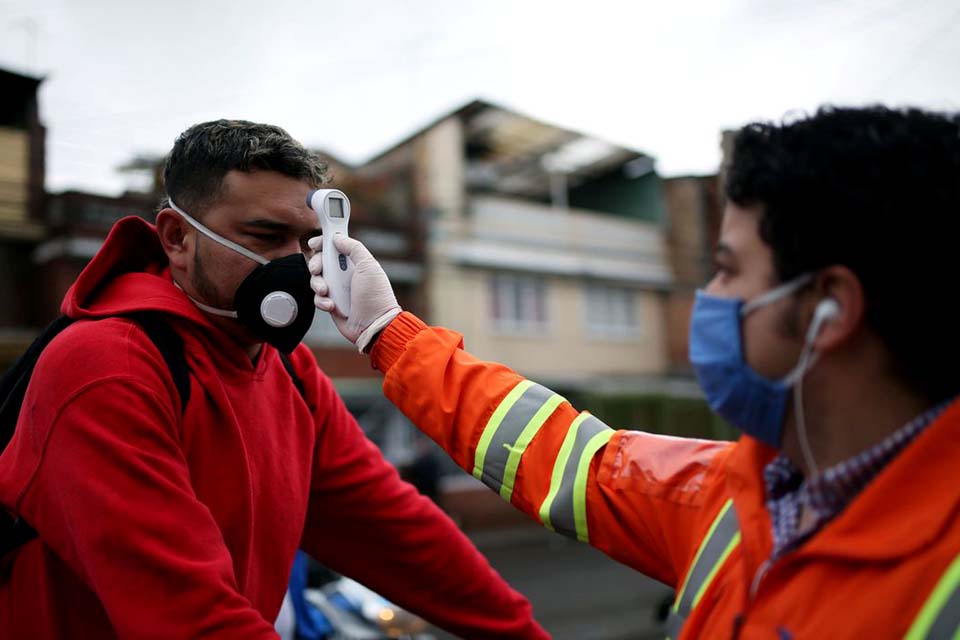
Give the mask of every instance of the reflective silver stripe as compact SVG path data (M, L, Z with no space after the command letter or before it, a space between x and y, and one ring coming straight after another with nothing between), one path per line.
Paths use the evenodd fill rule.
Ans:
M931 592L912 625L905 636L905 640L938 640L950 638L960 638L960 556L957 556L946 569L937 584Z
M925 636L929 640L943 640L955 638L960 634L960 588L954 588L950 597L938 614L933 624Z
M716 575L719 569L740 540L740 533L732 498L724 504L703 541L689 570L668 617L667 626L668 637L677 640L685 622Z
M519 459L530 440L557 406L563 402L563 398L543 386L533 383L529 383L518 398L508 395L502 403L513 402L497 424L488 424L487 430L492 430L491 434L485 432L482 437L483 452L478 446L477 459L473 474L509 501L513 486L513 479ZM493 416L500 417L499 407Z
M577 519L577 505L582 497L577 490L577 478L587 471L589 460L584 460L585 453L591 459L598 449L609 440L614 431L598 419L588 414L582 414L572 424L558 455L549 492L540 511L541 520L548 527L564 535L586 542L588 537L584 519ZM593 440L602 434L606 439ZM591 442L595 444L591 447L587 447Z

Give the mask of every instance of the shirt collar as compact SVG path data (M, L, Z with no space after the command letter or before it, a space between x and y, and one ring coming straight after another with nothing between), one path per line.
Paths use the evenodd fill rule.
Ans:
M955 399L950 399L927 410L873 446L827 469L819 476L808 482L797 467L782 453L766 465L763 471L768 509L772 520L774 542L773 557L797 546L842 512L885 467L900 452L932 423ZM813 517L813 526L803 532L798 529L800 508L811 509Z

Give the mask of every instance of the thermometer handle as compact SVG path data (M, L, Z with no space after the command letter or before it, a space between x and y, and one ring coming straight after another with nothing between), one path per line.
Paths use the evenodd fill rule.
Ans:
M305 203L316 213L322 234L322 255L323 277L329 288L329 295L339 313L345 317L349 317L351 308L350 302L352 277L354 266L347 256L340 253L334 244L333 239L337 233L347 236L350 213L350 205L347 196L341 191L334 189L318 189L310 192Z
M346 236L345 224L343 229L323 229L322 250L323 277L329 288L329 295L341 315L349 318L350 312L350 306L351 284L354 266L347 256L338 251L333 242L334 234L339 232Z

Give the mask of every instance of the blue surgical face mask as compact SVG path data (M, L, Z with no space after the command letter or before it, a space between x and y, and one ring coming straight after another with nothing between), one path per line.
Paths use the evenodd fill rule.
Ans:
M791 389L812 366L816 358L811 350L812 342L809 338L819 327L812 327L800 361L789 374L779 380L769 380L751 369L745 361L742 339L741 321L747 314L793 293L811 281L813 274L804 274L747 302L741 299L714 296L697 290L690 328L689 343L689 356L701 387L712 410L742 431L771 446L779 448L782 441L786 405Z

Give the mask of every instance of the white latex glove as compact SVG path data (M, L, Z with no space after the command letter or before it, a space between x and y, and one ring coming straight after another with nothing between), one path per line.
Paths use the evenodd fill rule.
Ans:
M317 253L307 262L311 274L311 287L315 294L315 304L318 309L330 313L338 329L345 338L356 345L360 352L365 352L371 340L399 314L401 310L385 272L366 247L358 241L340 234L335 234L334 243L339 252L347 256L353 263L354 269L351 281L350 316L345 318L336 310L332 299L328 297L329 287L322 275L322 237L311 238L308 244Z

